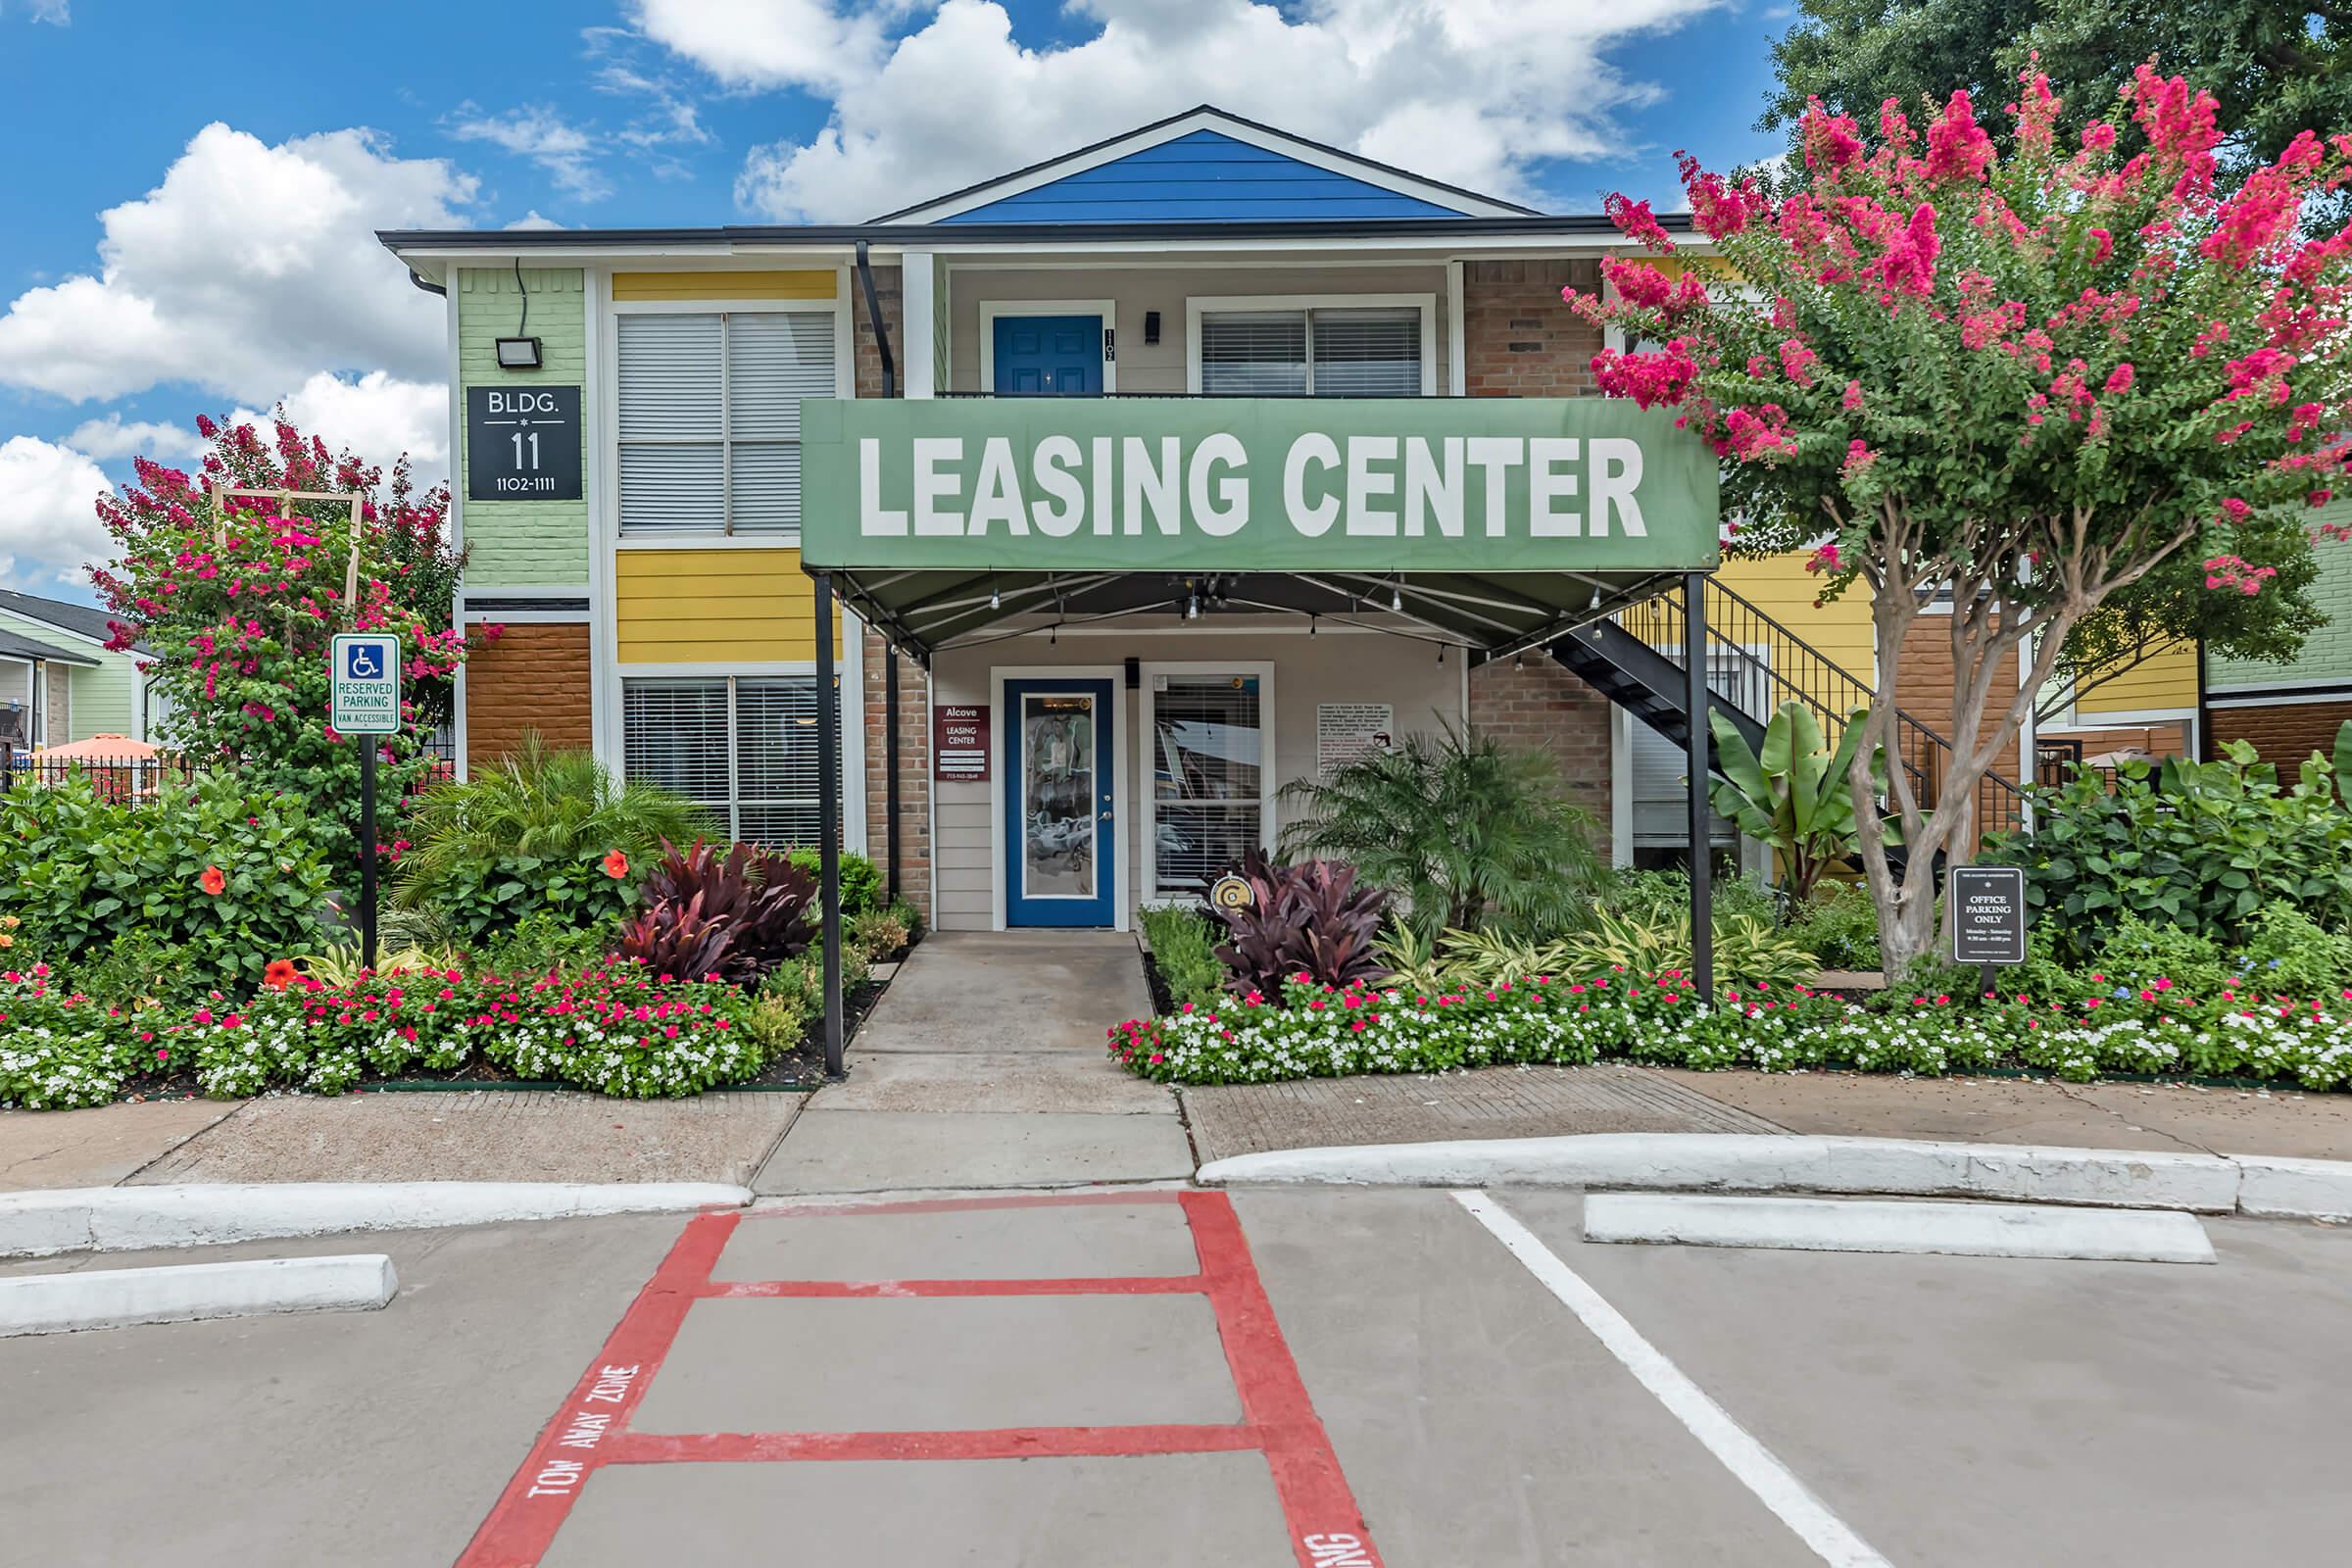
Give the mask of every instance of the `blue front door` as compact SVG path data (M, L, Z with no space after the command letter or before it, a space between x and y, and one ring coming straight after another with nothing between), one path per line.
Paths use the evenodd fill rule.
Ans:
M1115 837L1111 721L1112 685L1107 680L1031 678L1005 681L1004 692L1004 808L1005 823L1005 916L1009 926L1109 927L1114 923Z
M994 388L999 395L1092 397L1102 394L1103 322L1100 316L997 317L994 327Z

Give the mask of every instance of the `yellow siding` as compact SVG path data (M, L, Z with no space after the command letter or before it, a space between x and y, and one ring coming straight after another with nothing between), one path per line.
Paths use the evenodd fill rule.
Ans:
M1826 658L1868 685L1875 679L1874 640L1867 584L1853 584L1842 598L1816 610L1813 603L1823 587L1823 579L1805 570L1806 554L1791 553L1751 560L1725 560L1717 575L1725 586L1751 602Z
M2092 687L2077 704L2077 720L2085 722L2101 714L2124 712L2178 711L2193 709L2196 701L2196 659L2193 643L2177 642L2158 649L2125 671Z
M793 300L833 299L836 295L836 273L830 270L698 270L655 272L616 272L612 279L614 301Z
M622 550L615 552L617 658L623 664L806 662L815 659L810 579L801 570L798 549ZM834 650L840 653L837 617Z

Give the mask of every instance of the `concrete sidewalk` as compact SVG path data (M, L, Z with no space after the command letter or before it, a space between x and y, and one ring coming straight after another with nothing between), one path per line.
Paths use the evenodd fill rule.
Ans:
M853 1042L847 1083L820 1090L752 1185L762 1195L1057 1186L1190 1178L1195 1162L1171 1093L1116 1069L1103 1049L1105 1021L1143 1015L1151 1008L1138 948L1132 936L1099 932L934 933L913 951Z
M1435 1075L1378 1076L1184 1090L1183 1100L1201 1161L1277 1150L1608 1133L1772 1133L2352 1160L2352 1096L2122 1083L2080 1085L2013 1078L1908 1078L1886 1074L1703 1072L1604 1063L1587 1067L1509 1066Z

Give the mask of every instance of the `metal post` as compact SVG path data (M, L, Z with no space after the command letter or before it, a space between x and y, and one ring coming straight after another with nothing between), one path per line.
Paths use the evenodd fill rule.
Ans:
M1688 739L1690 909L1693 984L1700 999L1711 1004L1715 995L1713 971L1710 815L1708 785L1711 745L1704 593L1706 574L1692 571L1685 577L1685 646Z
M822 942L825 1071L830 1079L844 1077L844 1037L840 900L841 775L840 704L835 682L833 590L829 571L813 573L813 613L816 635L816 666L820 838L819 848Z
M361 925L363 968L373 971L377 957L377 886L376 771L378 737L371 734L357 737L361 744L361 816L360 820L361 877Z
M901 894L901 763L899 654L895 643L886 644L884 715L886 790L886 883L890 902L896 904Z

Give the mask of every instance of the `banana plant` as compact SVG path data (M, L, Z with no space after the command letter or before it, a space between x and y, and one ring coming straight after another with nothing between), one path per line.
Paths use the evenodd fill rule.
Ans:
M1849 767L1862 743L1867 709L1858 709L1849 716L1837 749L1828 749L1816 718L1806 704L1790 699L1767 721L1760 755L1722 710L1710 709L1709 719L1716 746L1719 776L1711 782L1710 799L1715 813L1735 820L1743 834L1771 844L1781 860L1789 897L1800 906L1810 902L1817 883L1832 865L1856 852L1856 803L1846 781ZM1884 748L1873 753L1873 810L1885 792ZM1896 825L1890 818L1882 824L1887 844L1899 843Z

